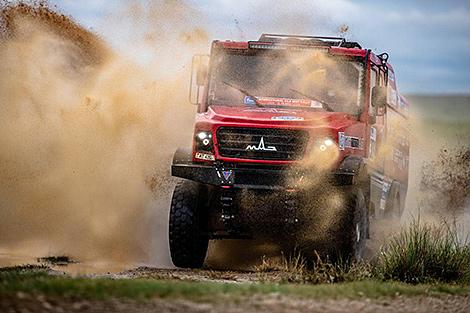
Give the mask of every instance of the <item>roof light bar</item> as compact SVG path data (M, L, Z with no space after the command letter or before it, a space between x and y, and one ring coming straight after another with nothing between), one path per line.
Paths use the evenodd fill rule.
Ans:
M325 46L300 45L279 44L275 43L268 43L253 41L255 42L249 42L248 44L250 49L260 49L281 50L291 50L298 51L303 50L322 49L329 48Z
M308 36L289 35L277 34L262 34L258 42L280 43L290 45L294 45L301 46L305 45L310 46L324 46L333 47L356 48L363 49L357 42L353 42L347 41L345 38L339 37Z

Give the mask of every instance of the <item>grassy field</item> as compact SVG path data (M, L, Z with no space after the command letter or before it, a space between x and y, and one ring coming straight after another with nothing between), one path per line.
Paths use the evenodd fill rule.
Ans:
M0 273L0 296L14 295L19 292L31 294L40 294L48 296L70 297L103 300L111 298L129 298L134 299L159 298L188 298L194 300L210 300L219 295L224 295L232 297L243 296L253 296L259 294L276 294L288 296L294 296L317 299L331 298L335 299L340 298L355 299L365 297L369 298L392 297L399 295L409 296L432 295L470 295L470 285L444 284L422 284L414 285L390 281L368 280L331 284L322 284L314 285L306 284L250 283L238 283L166 280L146 279L75 278L61 275L50 275L46 268L18 268L3 269Z

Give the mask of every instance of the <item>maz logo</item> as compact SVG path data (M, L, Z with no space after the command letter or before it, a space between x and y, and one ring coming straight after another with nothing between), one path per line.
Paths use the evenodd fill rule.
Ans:
M277 151L276 147L274 146L267 146L266 148L264 141L264 137L261 137L261 139L258 146L252 145L248 145L246 148L246 150L250 150L250 151L254 150L255 151Z

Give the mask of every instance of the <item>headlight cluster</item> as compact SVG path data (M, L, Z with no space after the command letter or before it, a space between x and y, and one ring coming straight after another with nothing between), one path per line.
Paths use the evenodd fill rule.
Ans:
M325 139L321 139L318 143L318 147L320 150L321 151L325 151L329 148L333 146L335 143L332 138L327 138Z
M316 141L315 148L316 148L323 152L335 146L335 142L333 139L329 138L323 138Z
M330 171L337 160L339 155L338 145L335 139L326 136L324 137L314 137L312 141L310 142L310 146L302 164L308 168L314 168L320 171Z
M196 151L209 152L213 153L213 142L212 133L208 131L198 131L197 133L196 131L195 139Z

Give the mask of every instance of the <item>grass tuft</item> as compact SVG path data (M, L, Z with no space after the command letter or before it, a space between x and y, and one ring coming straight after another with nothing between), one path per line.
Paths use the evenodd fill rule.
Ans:
M406 229L393 238L388 245L381 249L375 268L375 275L379 278L386 280L396 280L408 283L412 283L451 282L470 283L470 245L466 242L460 242L456 229L452 228L445 224L439 226L423 224L416 220Z
M306 260L300 253L294 253L287 257L283 254L282 254L280 259L276 258L267 258L263 256L261 264L255 267L255 271L258 272L258 276L261 281L273 281L297 283L305 282L306 276L308 272Z
M263 257L261 264L255 268L261 281L278 281L282 283L322 284L329 283L346 282L364 280L372 277L371 266L366 263L360 263L348 264L339 262L333 263L322 260L320 256L316 253L316 259L308 262L301 253L295 253L288 257L282 255L281 259L268 259Z

